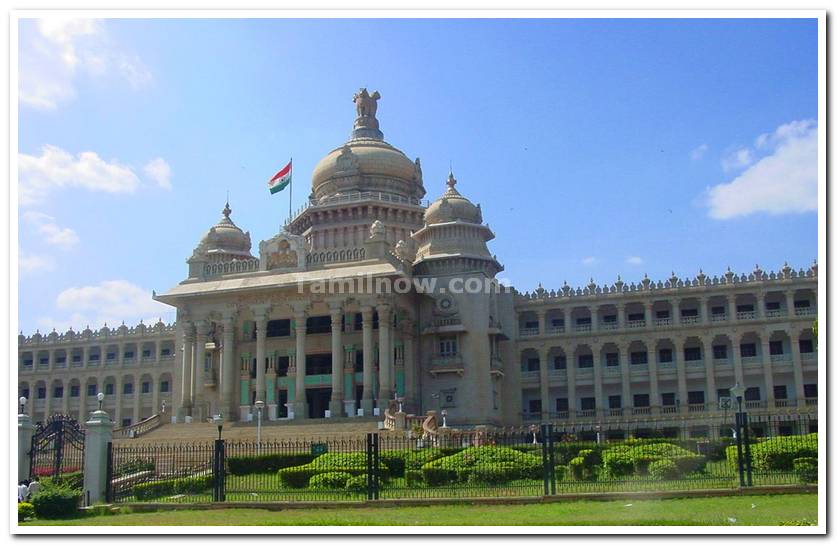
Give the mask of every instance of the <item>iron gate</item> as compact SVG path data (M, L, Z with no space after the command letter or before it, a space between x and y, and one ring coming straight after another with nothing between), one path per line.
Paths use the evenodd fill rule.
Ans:
M38 425L32 438L32 443L30 453L31 460L30 471L30 479L36 476L41 477L63 477L69 474L83 471L85 437L78 421L66 415L57 414L48 418L45 424Z

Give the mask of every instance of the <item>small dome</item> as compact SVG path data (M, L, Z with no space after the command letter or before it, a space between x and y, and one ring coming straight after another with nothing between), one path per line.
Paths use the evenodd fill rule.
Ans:
M462 221L471 223L482 224L482 218L480 206L474 204L458 192L455 187L457 182L452 173L450 171L447 182L448 188L444 194L438 199L429 205L425 213L425 223L429 225L433 224L457 221Z
M222 212L223 216L218 223L209 230L200 241L198 248L201 252L209 255L218 254L222 255L227 254L236 257L252 257L250 253L251 243L249 232L245 233L238 227L233 222L230 218L231 211L228 202Z

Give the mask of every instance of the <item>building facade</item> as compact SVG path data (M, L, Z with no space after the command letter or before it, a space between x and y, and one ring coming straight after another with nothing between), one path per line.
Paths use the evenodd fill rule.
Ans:
M516 425L549 420L565 426L603 425L617 433L637 431L651 417L700 435L702 422L723 410L719 404L735 383L746 386L745 402L751 411L773 414L817 414L817 350L812 326L817 313L817 265L805 270L760 271L680 279L616 283L521 294L494 280L503 267L486 245L495 236L483 221L481 208L462 195L451 172L443 196L427 204L420 163L384 141L376 115L379 95L362 89L354 98L357 114L350 139L326 155L313 170L310 200L274 237L260 242L255 256L249 234L234 224L229 203L189 257L187 279L154 298L177 309L177 323L19 336L19 389L36 421L55 411L82 417L96 405L95 394L105 392L105 404L124 426L163 412L175 422L203 421L219 413L232 420L250 420L258 400L264 402L267 420L375 417L396 398L410 413L444 409L452 425Z

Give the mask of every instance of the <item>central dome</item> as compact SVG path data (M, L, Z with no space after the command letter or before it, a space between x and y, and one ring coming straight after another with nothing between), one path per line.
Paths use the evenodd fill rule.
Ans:
M358 116L355 121L352 136L345 144L333 150L315 166L312 177L312 196L315 201L322 201L332 197L361 192L378 192L418 201L425 195L419 159L412 161L401 151L384 141L375 115L380 94L376 92L371 95L364 88L354 98Z

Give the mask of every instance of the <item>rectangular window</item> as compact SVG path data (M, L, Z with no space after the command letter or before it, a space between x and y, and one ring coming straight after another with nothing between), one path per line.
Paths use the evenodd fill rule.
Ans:
M70 396L71 398L75 398L80 396L80 386L78 385L72 385L70 391Z
M775 385L773 389L774 391L774 398L778 400L783 400L787 399L787 385Z
M727 359L727 345L713 345L713 355L714 359Z
M687 318L690 317L697 317L698 315L698 309L694 308L695 309L682 309L681 312L681 317Z
M634 394L633 399L633 407L650 407L650 398L649 394Z
M541 413L541 399L533 399L528 402L529 413L536 414Z
M363 351L358 349L355 353L355 371L358 372L362 372L363 370Z
M794 304L794 308L810 308L811 304L812 303L808 300L800 300L796 301L795 299Z
M161 355L163 356L167 356L171 355L171 349L167 348L163 348L161 351Z
M777 302L766 302L766 310L770 311L779 310L780 310L781 306L781 302L775 301Z
M443 336L439 338L439 355L443 357L450 357L454 356L458 353L457 340L456 336Z
M331 329L331 321L330 316L315 316L307 318L306 325L306 330L307 334L313 334L330 333Z
M631 364L633 365L648 364L647 352L643 351L639 351L635 352L631 352Z
M110 352L108 353L107 354L106 358L108 361L112 361L116 359L116 353Z
M701 351L700 347L685 347L684 350L684 361L696 361L701 360Z
M106 384L105 387L105 392L103 392L107 395L113 395L114 393L114 384L110 383L112 384Z
M277 320L271 320L267 322L266 331L266 337L286 337L290 336L290 319L281 319Z
M30 390L27 388L23 388L21 391L21 396L27 398L27 401L30 397Z
M568 399L566 398L557 398L556 401L556 411L559 412L565 412L569 410Z
M132 394L133 392L133 383L127 383L123 384L123 394Z
M33 362L34 361L30 358L24 358L23 361L23 365L26 366L32 366Z
M142 357L145 358L150 358L151 356L151 350L143 350L142 353Z
M100 359L100 355L97 353L92 353L94 354L90 354L89 357L90 361L99 361Z
M783 355L783 345L782 341L769 341L769 349L770 355Z
M804 394L806 398L818 398L818 392L817 383L811 384L804 384Z
M576 320L576 324L579 325L590 325L591 323L591 318L589 317L585 317L583 318L577 318Z
M354 316L354 325L353 329L356 331L361 331L362 329L362 324L363 322L362 317L362 313L355 313Z
M578 368L593 368L593 355L591 354L578 355Z
M746 401L760 401L760 387L750 387L746 388L744 397Z
M756 357L756 343L742 343L740 346L741 357Z
M93 396L97 395L97 386L94 384L88 384L87 387L87 396Z
M717 389L717 396L719 399L723 397L731 397L730 393L729 388L721 388Z
M618 353L606 353L605 358L606 362L606 366L612 367L619 365L619 358Z
M526 364L526 371L539 371L540 365L539 358L528 358Z
M276 360L276 371L278 376L282 377L287 376L289 365L289 356L279 356Z
M800 353L813 353L814 351L813 341L810 339L800 339L799 342Z
M595 397L582 397L580 400L581 406L581 410L595 410L596 408L595 401Z
M637 321L644 320L645 318L644 313L632 313L628 315L628 320L631 321Z
M306 355L305 372L306 375L327 375L331 374L332 362L331 357L331 353L325 354L310 354Z
M49 358L47 357L42 357L40 360L40 364L43 365L48 365L49 361Z
M726 312L726 307L724 306L715 306L711 308L711 313L716 316L720 315L724 315Z
M123 418L122 421L122 427L127 427L131 425L132 419L130 418Z
M612 395L608 397L608 407L611 409L618 409L622 408L621 399L621 395Z
M660 310L656 312L656 318L659 319L665 319L670 317L670 314L668 310Z
M54 398L63 398L63 394L64 390L63 387L59 386L54 388L53 397Z
M566 369L566 357L564 356L555 356L554 361L554 369L559 370Z
M704 391L688 391L688 404L704 404L705 400Z
M552 319L551 322L552 327L557 327L555 328L564 327L564 320L562 319Z
M46 397L46 388L44 387L39 387L37 390L37 398L40 399L45 399Z
M753 304L741 304L736 306L737 312L752 312L755 310Z
M526 321L524 324L524 328L527 329L538 329L539 327L539 322L537 321Z
M66 363L66 356L64 355L58 355L60 356L56 356L56 362L59 363Z
M675 393L671 392L672 393L663 393L661 396L662 406L673 406L676 404L675 401L676 400Z
M169 391L169 382L167 381L162 381L160 384L160 392L164 393L168 393Z
M124 358L127 359L132 359L134 356L134 352L132 351L126 351L124 354Z
M617 322L618 316L614 314L615 315L609 315L603 316L602 321L603 323L608 324L612 324Z
M141 393L146 394L151 392L151 386L150 382L146 381L143 381L141 385Z
M668 363L673 361L673 350L665 348L659 350L659 363Z
M81 362L81 355L79 354L73 354L72 357L72 362L75 363Z

